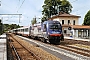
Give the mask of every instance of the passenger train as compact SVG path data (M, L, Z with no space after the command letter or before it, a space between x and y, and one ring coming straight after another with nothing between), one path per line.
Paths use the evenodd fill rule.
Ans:
M24 36L30 37L36 39L34 38L39 38L41 41L45 42L49 41L51 43L60 43L61 40L64 40L64 37L62 31L62 26L59 21L55 21L49 20L47 21L46 21L42 23L37 23L31 26L18 28L16 29L12 29L14 30L10 31L16 34L18 34Z

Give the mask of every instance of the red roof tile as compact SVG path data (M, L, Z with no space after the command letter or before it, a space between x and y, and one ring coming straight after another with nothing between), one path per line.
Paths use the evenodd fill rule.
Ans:
M60 17L76 17L80 18L82 16L78 16L70 14L62 13L64 14L55 15L50 18L51 19L52 19Z

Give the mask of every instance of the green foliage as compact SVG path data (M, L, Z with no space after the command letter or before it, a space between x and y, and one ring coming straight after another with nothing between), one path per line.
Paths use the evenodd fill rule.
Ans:
M36 22L37 24L36 18L33 18L33 19L31 22L33 26Z
M41 18L42 22L43 22L47 20L45 16L43 16L42 20Z
M10 25L9 26L10 29L15 29L20 27L21 26L14 24L12 24Z
M84 19L83 25L90 25L90 9L85 16Z
M69 1L65 0L60 1L62 0L45 0L44 3L45 4L41 7L43 7L43 12L42 10L43 17L46 17L46 19L52 17L50 16L56 15L60 12L64 13L68 13L69 14L72 10L72 6Z
M69 1L65 0L62 0L61 6L61 10L59 10L68 14L72 11L72 6Z
M14 24L10 24L12 25L6 24L2 24L1 20L0 19L0 35L6 31L13 29L19 28L21 26Z
M18 28L20 28L20 26L15 24L11 24L11 25L8 24L4 24L4 32L10 30Z

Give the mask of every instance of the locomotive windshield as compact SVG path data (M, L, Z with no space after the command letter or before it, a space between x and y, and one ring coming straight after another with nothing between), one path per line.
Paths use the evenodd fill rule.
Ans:
M49 24L49 28L52 29L60 29L60 24Z

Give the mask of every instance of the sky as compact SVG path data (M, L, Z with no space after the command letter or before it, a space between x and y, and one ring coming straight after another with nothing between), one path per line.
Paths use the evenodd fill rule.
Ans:
M0 4L1 4L0 9L0 14L23 14L21 16L17 15L0 15L0 19L2 19L2 22L5 24L19 24L21 26L29 26L31 24L31 20L36 17L38 22L40 22L40 18L42 17L42 5L44 4L44 0L0 0L1 1ZM90 10L90 0L68 0L71 4L73 6L71 14L81 16L81 18L79 20L79 24L80 26L83 22L85 14ZM20 22L18 21L20 20ZM19 18L20 16L20 19Z

